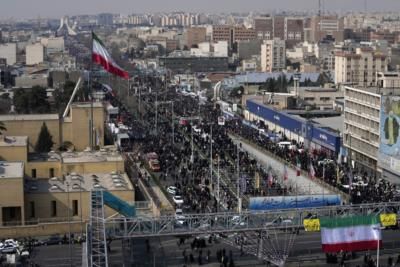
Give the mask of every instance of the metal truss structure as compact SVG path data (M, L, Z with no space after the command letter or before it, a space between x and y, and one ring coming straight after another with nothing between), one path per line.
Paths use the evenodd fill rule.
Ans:
M251 232L251 231L274 230L282 230L288 226L278 223L284 220L290 220L292 227L302 227L304 219L311 216L320 217L334 217L350 215L358 215L379 214L387 212L393 212L400 209L400 202L394 202L392 203L377 203L348 206L338 206L314 208L291 209L279 211L261 211L257 212L225 213L193 214L185 215L184 219L176 219L175 216L148 217L122 218L113 218L105 221L105 227L108 236L119 239L140 237L163 236L196 235L207 233Z

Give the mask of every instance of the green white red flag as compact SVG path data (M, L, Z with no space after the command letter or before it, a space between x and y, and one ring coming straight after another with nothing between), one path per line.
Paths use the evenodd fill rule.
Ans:
M103 43L97 36L97 35L92 32L93 47L92 48L92 61L100 65L108 72L125 79L129 79L129 75L128 72L123 69L113 60L111 56L106 49L104 44Z
M378 216L348 216L350 217L338 218L321 218L320 220L322 249L326 253L331 253L343 251L355 251L374 250L382 246L380 222Z

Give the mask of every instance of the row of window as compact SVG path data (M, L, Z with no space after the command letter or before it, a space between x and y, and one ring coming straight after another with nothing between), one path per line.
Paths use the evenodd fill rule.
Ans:
M378 109L371 107L366 104L361 104L346 100L345 105L346 108L351 109L354 113L358 113L361 116L367 117L367 118L372 116L373 117L376 119L379 119L380 113L380 112Z
M52 217L56 217L58 216L58 212L57 201L51 201L50 204L50 216ZM72 216L78 216L79 214L78 208L79 206L78 200L72 200ZM32 201L30 203L30 217L32 218L36 218L36 212L35 203L36 202Z
M345 119L363 126L366 127L372 128L374 132L379 132L379 122L371 120L367 118L357 115L359 114L348 113L350 112L345 112Z

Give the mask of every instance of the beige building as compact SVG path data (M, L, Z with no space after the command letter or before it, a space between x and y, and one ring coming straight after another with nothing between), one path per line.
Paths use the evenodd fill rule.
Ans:
M6 134L16 136L28 136L28 147L29 151L33 151L39 135L42 124L46 123L48 129L53 138L54 146L55 149L59 147L64 141L71 141L77 151L81 151L90 146L90 134L84 134L88 132L90 117L90 103L75 103L71 105L69 115L60 119L58 114L12 115L0 115L0 120L4 123L7 130ZM102 147L104 144L104 125L105 117L103 104L99 102L94 102L93 107L94 125L93 136L95 145Z
M23 155L24 139L26 148L26 137L7 136L6 141L0 142L0 156L4 159L10 158L9 154L14 154L14 158L22 156L22 161L0 161L0 182L3 192L0 196L0 226L28 224L44 222L88 221L90 214L90 192L94 189L102 189L106 190L115 196L130 204L134 204L134 189L128 177L124 172L124 160L114 147L95 152L69 152L59 153L51 152L47 154L35 154ZM117 212L109 208L105 208L106 216L110 216ZM10 150L4 150L7 145ZM13 144L7 140L14 140Z
M280 39L274 39L272 40L266 40L261 46L261 71L266 72L281 71L285 69L286 65L286 60L285 41Z
M43 62L44 60L44 46L40 43L36 43L34 44L30 44L26 46L26 65L30 66L38 64Z
M337 52L335 56L335 84L351 84L360 86L365 87L372 86L376 86L376 76L378 72L383 72L387 71L388 64L388 60L387 56L379 52L375 52L372 48L357 48L355 52Z
M6 64L9 65L13 65L16 63L17 59L17 44L15 43L8 43L4 44L0 44L0 58L4 58L6 60Z
M0 222L2 226L20 224L25 221L24 204L25 203L24 198L24 162L6 162L2 161L0 164L0 187L2 188L2 192L0 195Z

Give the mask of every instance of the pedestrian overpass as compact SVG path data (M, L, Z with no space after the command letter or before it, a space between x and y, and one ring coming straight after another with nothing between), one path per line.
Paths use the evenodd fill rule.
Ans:
M215 234L240 232L244 233L259 232L261 241L264 232L281 230L288 227L278 224L277 220L290 219L292 229L300 229L303 225L303 220L311 215L315 217L331 217L351 215L365 215L387 213L391 213L400 209L400 202L363 204L358 205L335 206L316 208L307 208L291 209L276 211L258 211L256 212L246 211L239 213L226 213L188 214L182 219L177 220L174 215L170 215L155 217L150 217L136 216L135 208L106 191L98 190L92 191L91 198L91 215L90 222L87 227L87 266L95 266L108 267L107 246L107 238L118 239L124 239L144 237L177 236L198 235L208 233L208 234L215 233ZM121 217L104 218L104 205L109 206L121 214Z

